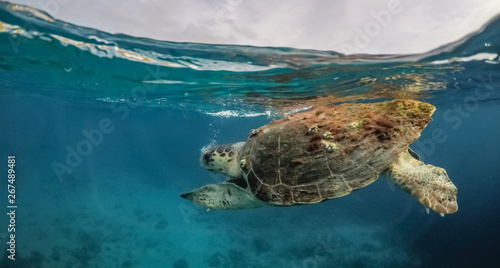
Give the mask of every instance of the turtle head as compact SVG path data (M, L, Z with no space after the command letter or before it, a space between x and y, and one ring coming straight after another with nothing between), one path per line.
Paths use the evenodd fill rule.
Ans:
M242 173L241 169L239 165L238 158L239 154L245 143L246 142L240 142L238 143L219 145L208 147L204 147L201 151L201 155L200 162L201 166L215 173L225 174L232 178L237 178L242 177Z

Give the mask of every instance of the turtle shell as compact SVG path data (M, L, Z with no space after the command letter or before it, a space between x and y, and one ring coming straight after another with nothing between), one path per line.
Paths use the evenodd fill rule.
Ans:
M289 115L253 131L239 156L240 164L251 190L258 199L276 205L310 204L346 195L375 181L381 172L385 170L402 150L407 150L409 144L418 138L421 132L430 121L435 107L426 103L410 100L394 100L380 103L359 104L348 103L332 106L316 108L305 112Z

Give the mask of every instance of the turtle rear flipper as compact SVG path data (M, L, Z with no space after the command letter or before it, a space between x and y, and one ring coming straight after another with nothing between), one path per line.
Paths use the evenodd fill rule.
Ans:
M263 202L257 199L246 190L232 183L223 183L219 184L212 184L206 185L194 191L179 195L182 197L209 209L232 209L255 208L263 205Z
M390 164L389 168L383 173L398 186L415 197L427 210L430 208L444 216L444 214L454 213L458 210L457 199L457 188L451 181L443 168L427 165L411 156L405 149L394 162Z

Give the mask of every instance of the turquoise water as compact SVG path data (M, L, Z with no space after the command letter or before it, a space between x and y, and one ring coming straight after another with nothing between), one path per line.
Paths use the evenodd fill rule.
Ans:
M361 55L349 56L327 51L167 42L106 33L58 21L39 11L3 3L0 7L0 157L2 178L0 229L2 252L1 267L495 267L500 249L500 184L498 180L500 152L500 22L498 18L473 35L425 54L411 55ZM209 173L199 166L200 149L208 144L244 141L251 130L281 117L283 113L302 110L314 105L336 102L370 102L393 98L409 98L427 101L437 107L433 120L412 147L424 161L445 168L458 189L458 212L444 217L432 212L428 215L419 203L382 177L374 183L345 197L314 205L283 208L273 207L234 211L206 211L179 197L181 193L224 179ZM8 259L9 226L7 181L8 155L16 157L16 176L15 261Z

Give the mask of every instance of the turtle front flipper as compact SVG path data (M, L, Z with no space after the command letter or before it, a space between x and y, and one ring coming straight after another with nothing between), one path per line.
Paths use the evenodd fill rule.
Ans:
M441 215L452 213L458 211L457 198L457 188L451 181L443 168L427 165L411 156L405 149L399 156L394 163L391 163L389 168L383 173L398 186L415 197L429 212L429 207Z
M224 183L220 184L212 184L206 185L194 191L179 195L182 197L209 209L234 209L255 208L263 205L263 202L257 199L246 190L232 183Z

